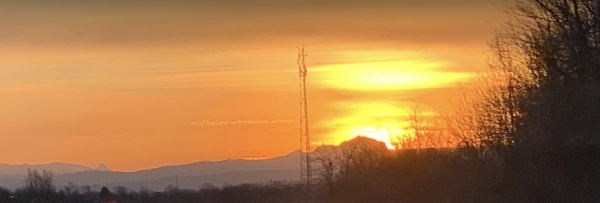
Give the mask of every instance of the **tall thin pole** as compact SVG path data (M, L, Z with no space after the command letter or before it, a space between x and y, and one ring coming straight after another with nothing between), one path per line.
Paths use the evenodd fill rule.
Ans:
M305 63L305 59L306 55L304 48L298 48L298 62L299 67L300 87L301 94L300 109L301 116L300 125L300 139L301 161L301 181L310 187L311 181L311 174L310 149L309 133L308 116L307 104L306 89L306 82L307 68Z

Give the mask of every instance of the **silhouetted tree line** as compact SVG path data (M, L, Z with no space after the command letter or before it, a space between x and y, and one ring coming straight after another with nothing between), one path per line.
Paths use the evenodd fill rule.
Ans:
M346 158L335 159L321 158L323 182L329 185L329 202L577 202L600 202L600 0L515 0L505 9L511 18L489 43L489 70L478 75L474 80L459 85L460 99L453 103L451 112L442 112L439 117L443 125L431 125L418 120L420 116L416 110L410 118L412 134L396 140L395 146L403 150L385 154L378 160L362 158L375 161L376 166L350 177L343 175L345 169L330 167L347 165ZM454 143L456 147L451 149L427 149L431 140L440 139ZM429 129L439 129L439 133ZM458 140L449 139L448 135Z
M316 171L322 180L308 189L299 184L250 184L218 188L206 186L198 190L180 190L171 186L162 192L153 192L143 189L135 191L120 187L93 193L88 187L84 191L73 185L57 191L51 184L52 173L30 172L25 188L12 192L0 188L0 202L94 202L115 199L119 202L338 202L342 203L365 202L600 202L600 0L515 0L505 9L510 19L489 43L489 70L480 74L473 80L459 85L460 96L449 112L442 112L437 120L422 116L416 108L408 119L410 126L406 134L393 141L397 150L389 151L384 144L363 137L343 143L338 147L320 146L313 157L319 166Z
M11 191L0 187L0 202L5 203L104 203L113 201L119 203L229 203L233 202L240 203L254 203L258 202L273 203L293 203L314 202L323 195L316 190L310 190L303 184L274 181L269 183L261 184L246 184L217 187L211 184L207 183L200 185L198 190L184 189L179 189L173 186L166 187L164 191L152 191L144 187L137 190L132 190L126 187L118 186L111 188L103 187L98 191L94 191L90 185L79 187L72 183L57 190L52 183L52 173L45 171L41 173L35 170L29 172L26 178L24 187L15 191Z

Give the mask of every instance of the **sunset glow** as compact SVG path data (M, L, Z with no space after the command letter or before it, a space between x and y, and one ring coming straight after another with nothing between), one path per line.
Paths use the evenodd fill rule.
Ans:
M438 70L447 65L441 62L413 61L385 61L383 62L374 62L347 64L340 64L320 66L314 67L315 76L322 85L334 88L358 90L389 90L412 89L418 89L442 87L457 81L468 78L471 74L464 73L442 72ZM403 53L394 53L399 55Z
M421 202L593 202L600 200L600 85L600 0L172 0L0 0L0 203L34 202L165 203L222 203L311 202L334 203Z
M49 1L39 1L35 4L8 2L0 5L0 88L0 135L3 141L0 147L0 163L31 164L58 162L75 163L95 167L102 162L115 171L133 171L167 165L184 164L204 160L221 160L231 158L262 158L279 156L299 149L299 84L296 47L303 46L307 49L307 90L310 139L313 144L337 144L360 135L380 140L391 148L390 138L401 135L406 125L404 119L412 106L421 105L427 112L447 108L449 99L455 96L455 82L467 79L486 64L482 59L491 30L488 19L494 9L491 4L473 0L451 4L444 1L285 1L163 1L149 0L142 4L132 1L74 1L63 6Z

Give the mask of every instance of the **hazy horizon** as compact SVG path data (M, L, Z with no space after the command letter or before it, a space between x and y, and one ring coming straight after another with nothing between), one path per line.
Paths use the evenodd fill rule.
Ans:
M60 1L4 2L0 3L0 97L0 163L17 164L36 164L57 162L79 164L94 168L101 163L116 171L134 171L162 166L229 159L262 158L281 156L298 149L299 101L297 46L304 46L307 51L308 74L307 78L311 141L316 146L323 144L338 144L357 135L363 135L384 141L385 137L400 132L403 126L402 119L412 106L418 105L428 112L446 109L448 100L454 96L455 82L468 78L485 67L486 40L490 40L501 12L496 8L501 0L486 0L368 1L285 1L263 0L249 2L236 0L218 1L143 1L104 1Z

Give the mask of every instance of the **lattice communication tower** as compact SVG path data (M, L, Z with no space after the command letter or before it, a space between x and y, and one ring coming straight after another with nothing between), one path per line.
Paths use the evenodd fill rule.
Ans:
M300 110L301 114L300 125L300 139L301 161L301 181L309 186L311 182L311 172L310 149L309 133L308 116L307 106L306 87L306 80L307 70L305 62L305 57L307 56L303 47L298 49L298 59L297 63L299 66L300 88L301 93Z

